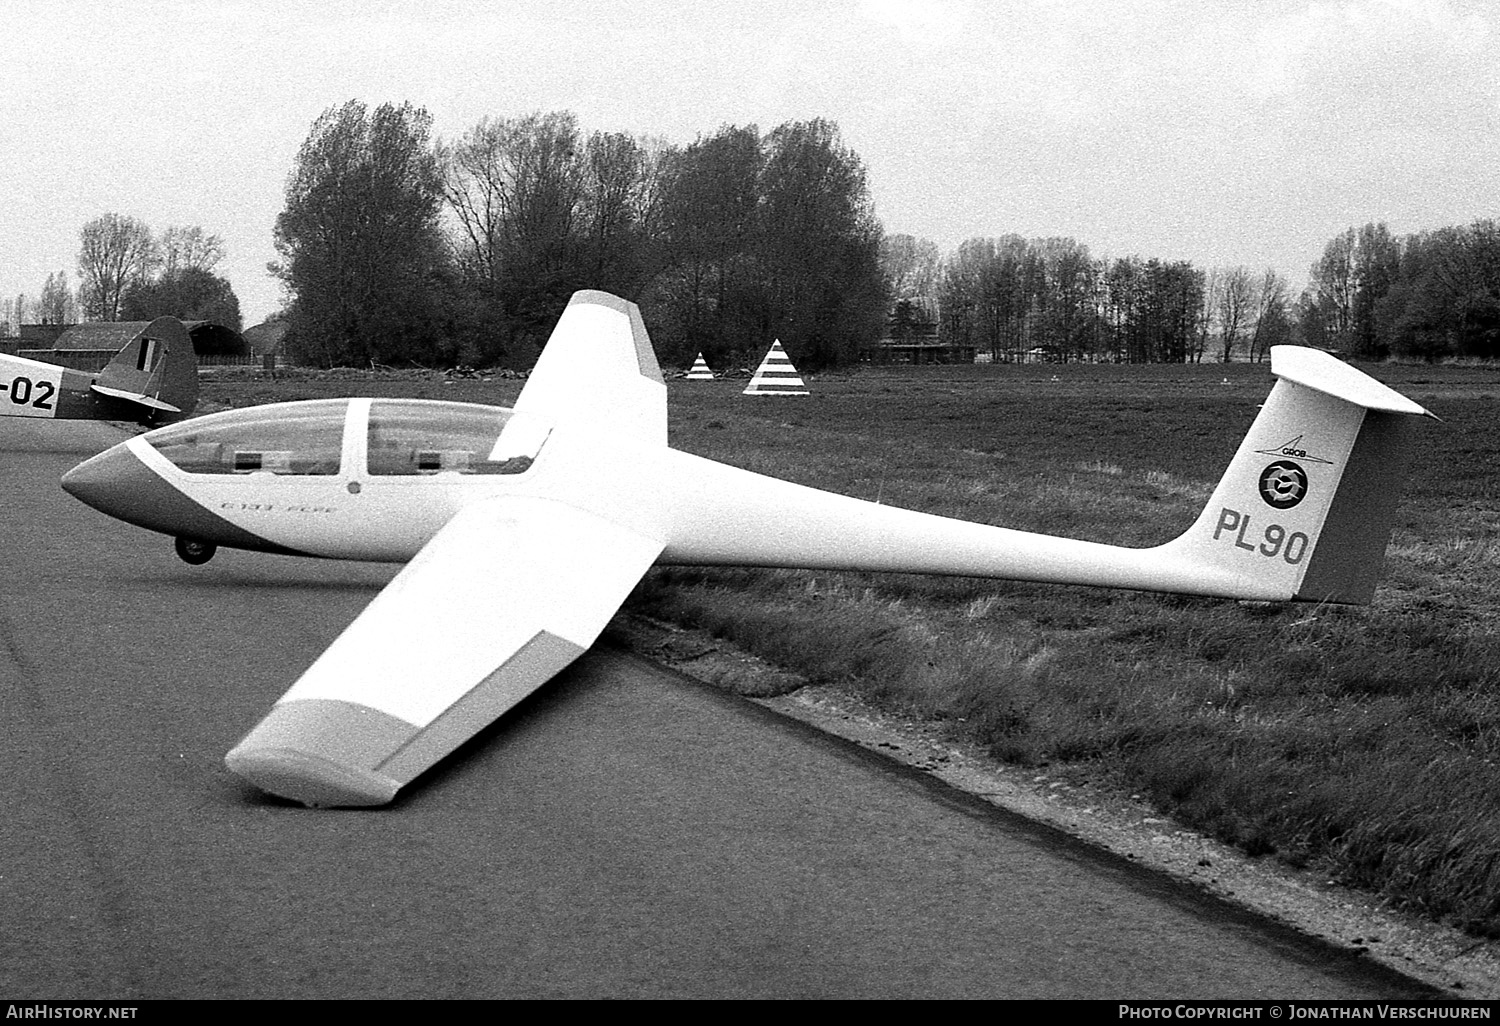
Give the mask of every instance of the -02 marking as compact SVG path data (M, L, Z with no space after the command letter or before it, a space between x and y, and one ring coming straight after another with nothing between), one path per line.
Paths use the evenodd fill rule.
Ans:
M20 406L30 405L35 408L47 410L53 409L53 405L50 401L55 394L56 388L50 381L35 381L23 376L18 376L12 380L8 388L11 403Z
M1236 548L1258 553L1268 558L1280 558L1289 565L1297 565L1305 556L1310 543L1308 535L1299 531L1289 533L1282 525L1272 523L1265 526L1262 532L1262 539L1258 544L1254 541L1245 541L1251 527L1251 516L1224 506L1221 511L1213 536L1215 542L1227 533Z

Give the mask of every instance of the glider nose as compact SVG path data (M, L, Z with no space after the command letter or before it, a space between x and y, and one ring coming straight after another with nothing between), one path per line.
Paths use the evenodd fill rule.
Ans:
M120 444L78 465L63 476L60 483L64 490L86 504L106 514L128 522L139 523L141 513L155 505L160 491L170 487L124 444Z

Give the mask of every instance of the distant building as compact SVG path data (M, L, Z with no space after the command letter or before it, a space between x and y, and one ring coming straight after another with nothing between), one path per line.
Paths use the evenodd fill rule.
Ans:
M975 362L976 349L973 345L948 343L941 339L939 331L939 309L936 297L925 296L898 300L889 311L884 336L863 351L862 358L867 362L878 364L946 364Z
M17 355L84 371L97 372L148 326L149 321L89 322L70 325L22 325L22 343ZM230 328L210 321L184 321L184 325L198 355L243 355L249 351L243 335Z
M124 321L120 322L87 322L68 326L56 338L51 347L58 350L110 350L116 353L140 333L150 321ZM249 352L244 336L236 330L215 322L203 320L182 321L198 355L245 355Z
M19 325L19 336L0 336L0 353L8 355L16 355L23 350L49 349L66 326L47 323L34 323Z
M252 355L261 356L279 354L287 328L286 319L274 318L244 329L243 334Z
M53 348L58 337L71 325L47 323L20 324L20 336L22 348L35 349Z

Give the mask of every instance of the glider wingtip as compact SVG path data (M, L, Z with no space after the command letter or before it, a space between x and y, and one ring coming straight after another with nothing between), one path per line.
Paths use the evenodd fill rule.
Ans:
M226 768L269 794L317 807L354 807L387 804L409 777L391 776L385 764L419 732L413 725L358 702L324 699L282 701L224 757Z
M594 305L603 306L627 315L637 309L636 305L614 294L600 290L587 289L575 291L569 301L568 306L579 305Z
M657 384L665 384L644 320L637 305L614 294L600 290L581 290L574 292L564 313L576 306L595 306L623 316L629 324L630 343L634 348L638 368L641 376Z
M368 807L388 804L399 789L400 783L377 772L337 763L328 759L290 748L240 745L225 757L226 768L262 791L312 807Z

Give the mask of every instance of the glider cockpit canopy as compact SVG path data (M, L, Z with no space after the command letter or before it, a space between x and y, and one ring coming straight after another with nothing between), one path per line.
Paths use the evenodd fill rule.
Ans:
M330 399L277 404L223 412L159 429L142 437L165 458L186 473L227 475L261 473L298 476L368 475L373 477L412 476L449 472L466 475L518 474L528 469L547 439L551 424L544 418L499 407L462 403L393 399Z

